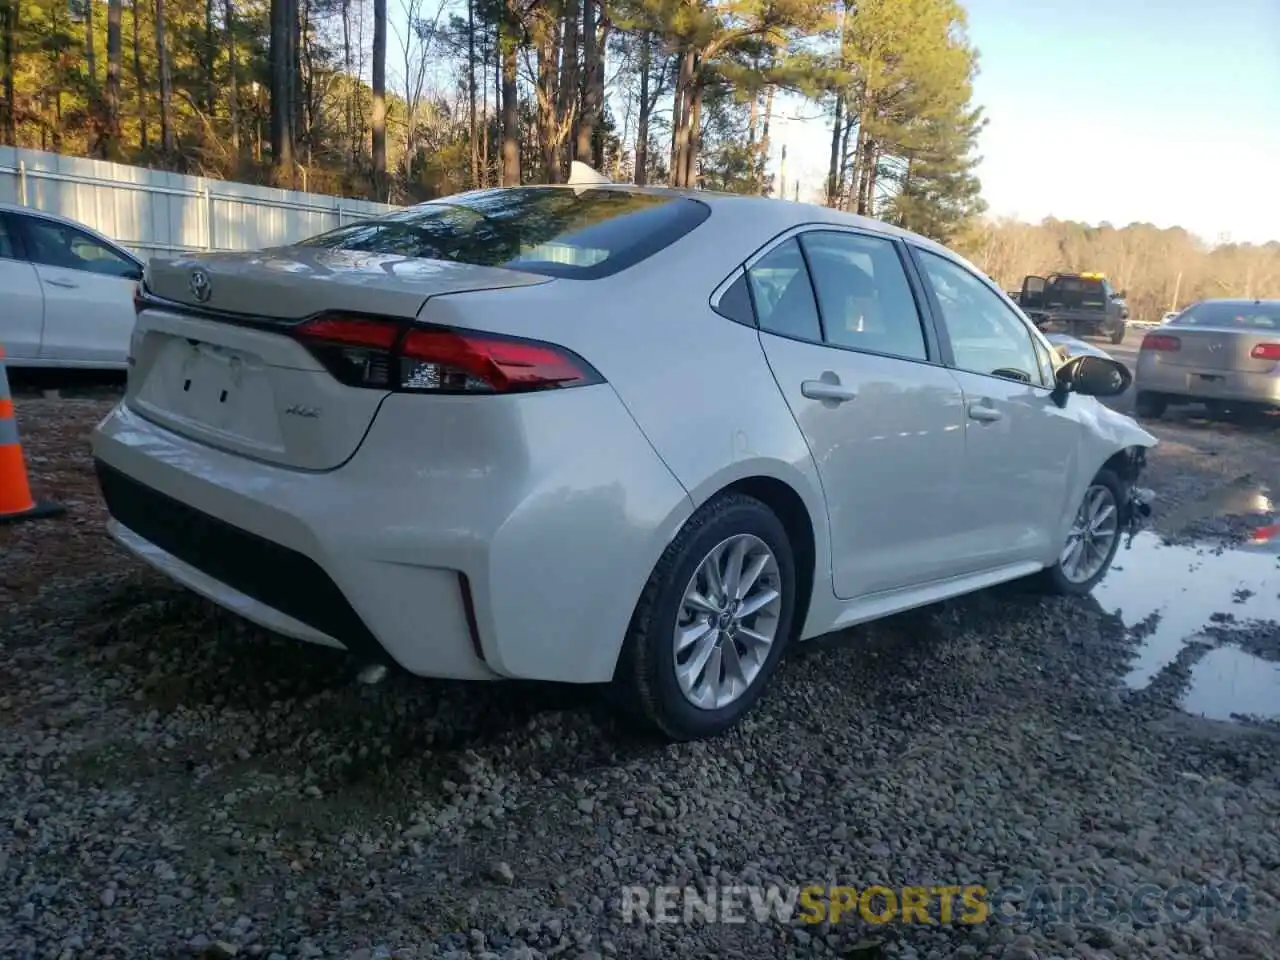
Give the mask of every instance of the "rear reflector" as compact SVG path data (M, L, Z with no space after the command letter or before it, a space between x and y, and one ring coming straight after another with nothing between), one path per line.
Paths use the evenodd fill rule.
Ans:
M1140 349L1167 352L1179 351L1181 346L1180 339L1174 336L1150 333L1146 335L1143 340Z
M1255 346L1251 352L1252 359L1273 360L1280 361L1280 343L1263 343Z
M534 340L378 318L328 314L303 322L292 332L339 381L351 386L399 391L453 394L510 394L601 383L604 379L584 360L564 348Z

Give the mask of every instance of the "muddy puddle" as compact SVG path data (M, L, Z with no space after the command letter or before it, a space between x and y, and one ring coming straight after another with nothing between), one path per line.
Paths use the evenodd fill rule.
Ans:
M1237 546L1168 544L1153 532L1139 533L1128 550L1121 548L1111 572L1093 591L1105 611L1119 613L1140 643L1124 682L1132 689L1164 694L1190 714L1218 720L1258 719L1280 721L1280 529L1260 526L1246 543Z

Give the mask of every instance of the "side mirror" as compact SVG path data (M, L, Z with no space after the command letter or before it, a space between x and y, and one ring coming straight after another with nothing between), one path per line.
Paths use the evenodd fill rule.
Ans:
M1064 407L1069 394L1074 392L1086 396L1103 397L1118 396L1124 393L1132 383L1132 374L1124 364L1112 358L1087 354L1073 357L1059 368L1056 375L1056 383L1052 398L1059 407Z

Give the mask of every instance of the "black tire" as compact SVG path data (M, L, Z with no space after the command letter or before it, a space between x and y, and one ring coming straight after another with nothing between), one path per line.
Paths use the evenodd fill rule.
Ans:
M1047 593L1066 596L1085 596L1105 577L1111 566L1123 536L1123 527L1120 523L1119 511L1125 501L1126 488L1113 471L1104 468L1094 477L1089 486L1100 484L1109 488L1117 506L1117 533L1107 555L1105 562L1097 573L1088 580L1077 583L1068 579L1063 572L1060 556L1051 567L1045 569L1038 575L1039 585Z
M1159 419L1165 412L1167 408L1167 400L1162 396L1150 392L1140 391L1135 395L1135 412L1139 418L1152 419Z
M736 724L758 702L791 638L797 584L794 556L785 528L776 515L759 500L740 494L726 494L705 504L689 520L661 556L642 593L631 622L612 685L618 706L671 740L682 741L715 736ZM720 709L703 709L690 702L681 691L676 677L676 657L672 640L686 586L709 553L722 541L739 534L751 534L763 541L776 558L782 595L775 638L755 681L735 701Z
M1119 345L1124 341L1126 332L1126 326L1124 323L1120 323L1115 331L1113 331L1110 336L1110 343L1113 345Z

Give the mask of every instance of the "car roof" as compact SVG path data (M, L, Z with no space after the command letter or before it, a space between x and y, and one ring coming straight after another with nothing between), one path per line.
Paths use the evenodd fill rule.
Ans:
M983 275L982 271L954 252L930 239L879 220L819 205L775 198L687 188L611 183L592 183L588 184L523 184L524 189L595 191L609 191L681 198L698 201L711 208L714 214L739 218L762 236L773 236L793 227L826 224L858 228L907 240L922 248L934 251L961 262ZM444 196L425 203L450 201L451 196ZM493 187L486 190L519 189L515 187Z
M1202 303L1210 303L1230 305L1241 307L1253 305L1258 306L1264 305L1271 306L1280 306L1280 299L1272 298L1206 298L1197 302Z

